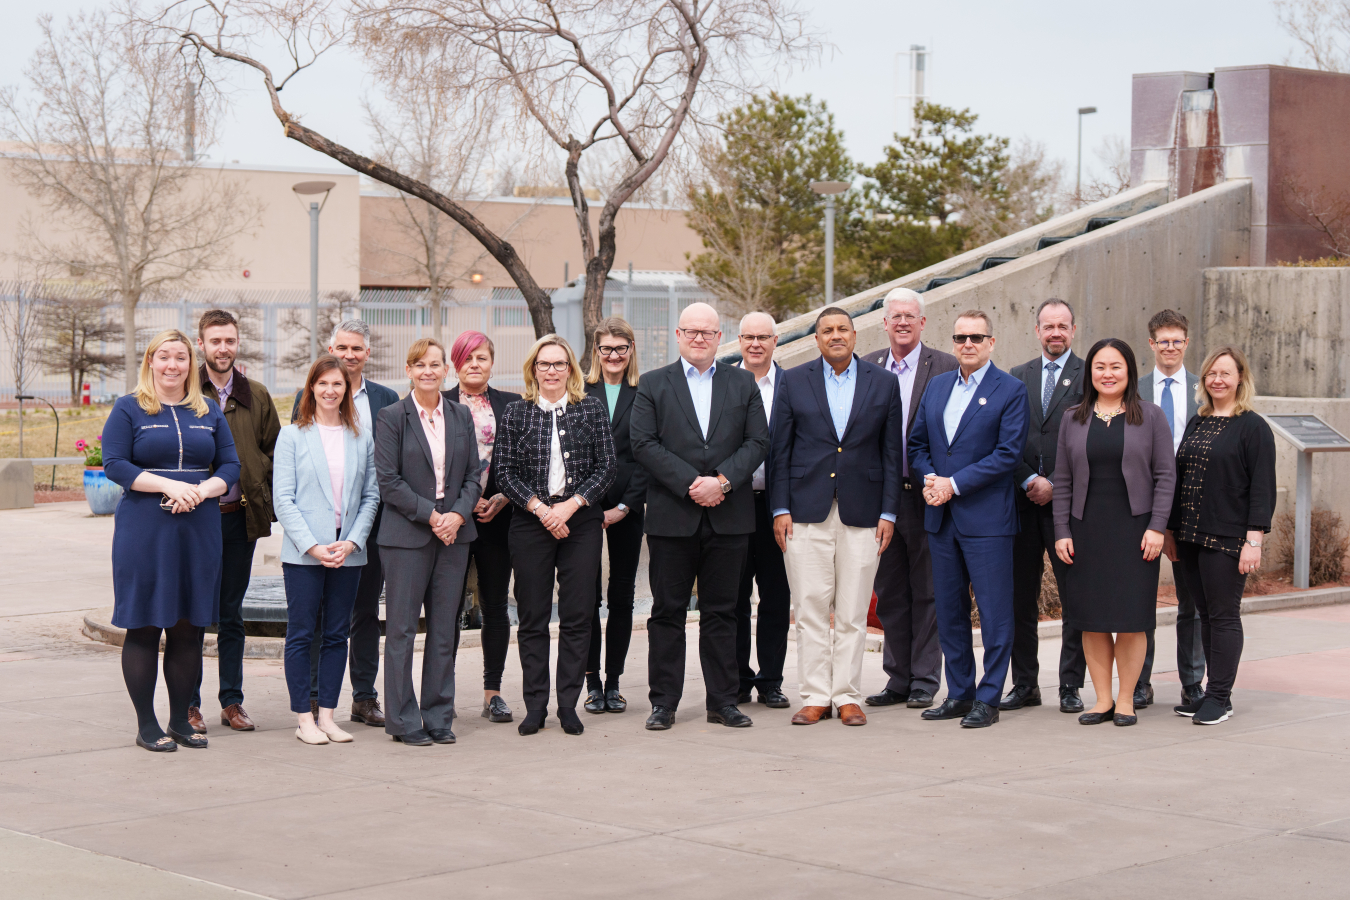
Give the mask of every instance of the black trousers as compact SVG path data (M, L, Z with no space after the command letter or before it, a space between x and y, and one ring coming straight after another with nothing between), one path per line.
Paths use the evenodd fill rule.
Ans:
M523 679L523 694L527 711L547 710L549 694L550 623L556 572L559 626L556 684L558 708L576 708L583 683L603 534L601 510L593 506L578 510L568 521L569 536L555 539L533 514L523 512L513 516L509 537L519 621L517 636Z
M696 533L688 537L648 536L650 585L653 593L653 609L648 622L650 703L654 706L678 709L684 684L687 611L695 580L699 589L699 654L706 690L706 709L713 710L738 702L735 638L735 611L737 591L749 544L749 534L717 534L705 512Z
M604 600L599 561L597 567L594 614L592 620L586 672L599 673L601 665L602 633L605 645L604 666L606 686L616 686L624 671L625 661L631 642L636 577L641 550L645 518L643 507L631 508L625 517L604 531L607 536L609 555L608 604L607 624L603 628L599 609Z
M1182 684L1186 686L1200 685L1204 680L1205 662L1201 622L1194 597L1186 584L1182 567L1180 563L1173 565L1173 576L1178 604L1176 628L1178 674Z
M242 614L242 603L249 586L256 541L248 541L245 510L241 509L221 515L222 543L222 566L219 584L219 603L217 644L219 679L218 697L222 709L243 702L242 667L246 639ZM197 680L190 706L200 707L201 667L198 667ZM198 629L199 641L204 641L204 630Z
M1193 598L1200 616L1202 644L1209 674L1205 695L1223 704L1229 703L1244 644L1244 636L1240 614L1242 593L1248 576L1238 573L1238 559L1225 553L1185 541L1177 541L1177 548L1187 588Z
M739 691L743 694L754 688L761 694L781 690L791 616L791 597L783 553L775 541L767 491L754 491L756 530L749 538L745 562L740 579L736 605L736 658L739 675ZM759 672L751 666L751 597L756 581L759 589L758 617L754 635Z
M921 481L912 488L902 490L893 539L882 555L875 578L876 612L884 631L883 668L888 677L886 688L907 697L914 690L923 690L935 695L938 689L942 658L938 635L932 569L927 533L923 522L926 505L922 498Z
M510 628L508 598L512 567L508 520L503 527L488 529L479 524L479 538L470 544L470 555L476 566L478 590L482 620L480 636L484 660L483 690L500 691L509 646ZM496 519L508 514L504 509L489 525L495 524Z

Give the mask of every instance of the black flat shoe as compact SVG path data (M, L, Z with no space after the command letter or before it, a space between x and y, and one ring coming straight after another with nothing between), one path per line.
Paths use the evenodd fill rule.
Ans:
M535 734L544 726L547 715L547 710L528 710L525 717L517 728L522 737Z
M584 727L575 709L569 708L559 708L557 713L563 732L569 735L581 735L584 731Z
M400 742L412 746L431 746L433 742L431 738L426 731L420 729L415 731L404 734L398 734L390 735L395 742Z
M588 713L597 714L602 714L606 712L606 706L605 695L601 689L596 688L589 690L584 704L584 708Z
M621 713L627 710L627 701L622 695L617 687L605 690L605 711L612 713Z
M1085 707L1079 695L1079 688L1075 687L1061 687L1059 691L1059 697L1060 703L1059 707L1061 712L1070 714L1083 712Z
M935 708L925 710L921 715L921 719L932 720L960 719L967 715L972 709L973 701L948 698Z
M167 736L161 737L152 742L145 741L138 732L135 741L136 745L151 752L173 752L177 750L177 744L171 737Z
M876 707L882 707L903 704L907 702L907 697L904 695L886 688L878 693L866 697L864 701L866 705Z
M961 719L960 725L964 728L979 728L988 727L999 721L999 708L975 699L969 713Z
M499 695L495 695L486 703L480 716L494 723L507 723L513 721L513 713L503 698Z
M758 697L758 702L770 708L778 709L790 707L790 701L782 691L778 689L770 689L772 690L759 692Z
M675 717L675 709L661 706L654 706L652 712L645 722L645 726L646 730L668 730L672 727Z
M734 705L730 705L714 710L708 710L707 715L707 722L721 724L728 727L737 728L750 727L753 723L750 717L741 711Z
M208 745L208 740L205 736L190 732L185 735L176 731L171 727L166 728L167 736L172 739L175 744L192 749L205 749Z
M1113 716L1114 725L1119 726L1132 726L1136 724L1138 720L1137 715L1127 715L1118 713Z
M998 705L1000 710L1016 710L1024 707L1041 706L1042 700L1039 686L1017 685L1005 696L1001 699Z
M1088 712L1081 714L1078 718L1079 723L1085 725L1096 725L1113 720L1115 708L1113 704L1111 708L1103 712Z
M435 743L440 744L452 744L456 743L456 737L450 728L445 728L441 729L429 729L427 732L428 737Z
M910 692L910 693L905 705L909 708L925 709L933 706L935 701L934 695L926 690L917 689Z

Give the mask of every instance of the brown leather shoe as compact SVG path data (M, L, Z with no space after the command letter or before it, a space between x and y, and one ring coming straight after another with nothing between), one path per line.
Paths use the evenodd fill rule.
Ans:
M849 726L859 726L867 724L867 718L865 714L857 704L845 704L839 708L839 714L842 724Z
M828 719L832 717L832 710L830 706L804 706L791 718L791 723L795 725L808 725L815 724L822 719Z
M255 731L255 726L243 708L241 704L232 704L221 711L221 722L236 731Z
M378 699L372 699L361 701L353 701L350 716L351 722L361 722L369 726L378 727L383 727L385 723L385 717L381 709Z
M207 733L207 727L204 722L200 709L197 707L193 706L188 708L188 720L194 732L198 734L203 734Z
M318 701L314 699L311 699L310 704L310 710L313 717L317 720L319 712L319 708Z

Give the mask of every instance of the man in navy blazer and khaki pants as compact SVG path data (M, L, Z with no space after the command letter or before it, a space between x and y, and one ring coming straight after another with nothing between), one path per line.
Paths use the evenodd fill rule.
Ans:
M861 680L867 616L878 560L893 536L900 491L903 416L897 380L878 366L855 357L856 332L848 312L829 306L819 314L814 331L822 357L782 373L774 404L770 488L775 537L784 554L795 615L800 688L804 706L792 718L793 725L810 725L830 716L836 707L844 725L863 725Z
M960 314L954 326L953 346L961 368L935 377L926 391L908 445L911 472L925 475L925 529L929 531L940 642L945 656L948 696L940 706L922 712L925 719L960 718L963 727L986 727L999 721L998 705L1009 667L1014 628L1012 588L1013 546L1018 529L1014 475L1025 445L1029 404L1023 383L993 365L990 358L995 341L988 314L974 310ZM984 673L977 688L969 613L971 587L979 610L984 654Z

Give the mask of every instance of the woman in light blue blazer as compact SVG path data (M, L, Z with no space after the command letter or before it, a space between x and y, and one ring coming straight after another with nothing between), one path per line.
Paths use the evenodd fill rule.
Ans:
M333 718L346 668L348 629L362 568L366 562L366 545L379 502L372 435L362 432L355 410L352 387L339 358L324 354L311 366L294 423L283 428L276 444L274 464L274 508L285 533L281 556L289 612L284 658L292 711L298 714L297 739L309 744L352 741L352 736L337 727ZM321 612L323 625L318 672L318 720L312 714L310 704L310 653Z

